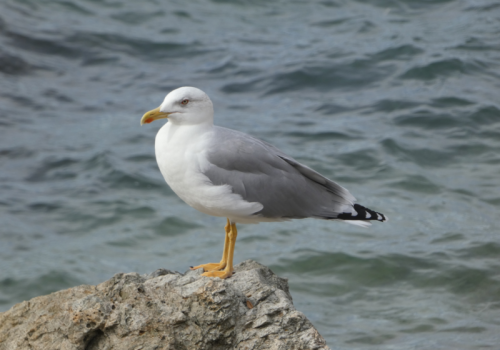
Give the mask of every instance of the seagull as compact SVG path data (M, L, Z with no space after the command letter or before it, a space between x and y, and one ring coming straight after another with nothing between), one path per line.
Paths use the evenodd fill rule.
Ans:
M225 240L222 258L219 263L201 264L190 269L204 269L202 276L228 278L233 274L233 259L237 232L236 223L251 224L309 218L329 220L338 220L364 227L370 226L370 220L383 222L388 220L385 215L355 203L356 199L348 190L284 153L273 145L238 131L214 125L214 111L212 102L206 93L196 87L181 87L170 92L159 107L144 114L140 125L167 118L168 122L158 131L155 141L155 151L157 163L166 182L177 195L190 206L207 215L227 218L225 229Z

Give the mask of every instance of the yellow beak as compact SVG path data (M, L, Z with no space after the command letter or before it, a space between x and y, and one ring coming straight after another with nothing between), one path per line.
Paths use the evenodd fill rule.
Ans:
M143 115L140 122L141 126L145 123L150 123L155 120L161 119L168 118L168 117L170 113L160 111L160 107L157 108L150 111L149 111Z

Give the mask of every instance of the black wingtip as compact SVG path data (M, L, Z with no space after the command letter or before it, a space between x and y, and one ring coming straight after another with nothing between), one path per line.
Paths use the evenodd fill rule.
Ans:
M374 220L384 222L388 220L386 216L382 213L376 212L363 206L358 204L354 204L353 207L357 214L351 215L354 213L342 213L337 216L338 219L347 220Z

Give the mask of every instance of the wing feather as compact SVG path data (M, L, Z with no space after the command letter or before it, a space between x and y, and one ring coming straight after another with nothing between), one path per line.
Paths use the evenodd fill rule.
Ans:
M255 214L268 218L301 218L312 217L328 219L334 219L339 214L351 208L355 199L347 190L308 167L301 164L275 147L243 133L225 128L216 127L214 137L207 152L208 166L202 171L214 185L230 185L234 193L238 194L245 200L251 202L258 202L263 205L263 209Z

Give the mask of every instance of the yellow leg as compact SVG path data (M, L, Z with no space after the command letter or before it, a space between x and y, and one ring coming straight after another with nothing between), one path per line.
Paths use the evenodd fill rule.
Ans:
M227 259L229 247L229 238L228 236L231 229L231 225L229 219L227 219L227 223L225 227L225 240L223 254L220 263L210 263L199 265L194 267L190 267L191 270L195 270L201 268L203 268L205 272L206 271L217 271L221 270L225 268L227 264Z
M231 228L228 234L229 242L229 247L227 257L227 263L223 271L212 271L206 272L201 275L211 277L218 277L222 279L228 278L232 275L234 270L233 267L233 260L235 244L237 236L237 231L236 224L232 223L230 225Z

